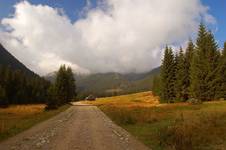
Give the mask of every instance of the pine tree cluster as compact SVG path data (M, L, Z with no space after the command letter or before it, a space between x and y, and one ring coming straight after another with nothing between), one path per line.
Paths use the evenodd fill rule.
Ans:
M58 107L71 101L76 95L76 88L74 76L71 68L64 65L62 65L58 71L57 74L55 83L50 86L48 90L48 94L47 109L54 109Z
M23 71L18 70L14 70L7 66L0 66L0 106L2 107L6 107L10 104L20 104L41 103L45 103L45 101L47 97L47 90L50 84L49 82L42 78L36 75L34 76L30 76L26 75Z
M192 98L197 99L203 101L208 101L222 98L226 100L226 42L225 42L223 51L219 50L218 46L211 31L207 31L205 25L201 23L199 29L198 36L195 44L193 44L192 40L189 40L188 45L185 51L181 48L179 53L174 54L174 53L171 47L166 46L163 61L162 61L160 77L156 77L153 82L153 93L160 96L161 102L167 102L167 103L179 101L186 101Z

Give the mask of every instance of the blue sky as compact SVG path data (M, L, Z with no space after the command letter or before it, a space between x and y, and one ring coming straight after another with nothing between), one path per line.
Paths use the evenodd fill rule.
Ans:
M202 0L203 4L209 7L209 12L214 16L217 21L217 23L213 28L217 29L215 33L214 33L216 38L218 41L220 46L222 47L224 42L226 39L226 1L224 0ZM44 4L48 5L52 7L63 8L67 16L73 21L74 21L79 17L79 13L86 4L86 0L29 0L30 3L35 4ZM8 16L13 13L14 10L13 5L22 0L0 0L0 19L1 19ZM96 0L91 0L92 5L95 6L96 2Z
M84 0L29 0L30 3L35 4L43 4L48 5L52 7L63 8L66 13L70 18L70 19L75 20L77 19L79 12L86 4L86 1ZM11 12L12 14L14 10L13 5L16 3L22 1L20 0L0 0L0 11L1 9L0 18L2 18L8 16ZM95 0L92 0L92 3L95 3Z
M0 20L2 20L0 27L0 41L6 48L11 53L23 63L34 71L40 74L45 74L57 70L60 65L64 64L72 66L73 70L82 73L91 72L116 72L125 73L134 72L138 73L142 72L146 72L160 65L163 54L163 49L166 44L171 45L176 51L181 46L185 47L189 37L193 37L197 30L201 14L208 24L208 28L212 30L221 48L226 40L226 0L201 0L202 4L197 0L130 0L105 0L106 4L102 8L98 7L95 9L85 9L89 13L84 13L84 9L88 2L91 2L91 7L96 7L98 0L28 0L29 2L18 0L0 0ZM58 9L51 8L58 8L63 9L68 18L66 18L59 13ZM15 4L18 12L14 17L14 9ZM205 9L206 5L210 9L207 13ZM215 24L209 24L214 22L213 17L217 20ZM86 14L86 16L81 16L81 14ZM11 30L3 30L5 29L13 29Z

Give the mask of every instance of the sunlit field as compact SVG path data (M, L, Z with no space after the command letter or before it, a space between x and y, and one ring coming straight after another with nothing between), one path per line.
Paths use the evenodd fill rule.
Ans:
M152 149L157 150L163 149L178 150L212 150L217 149L221 150L226 149L226 101L209 102L198 105L192 105L187 103L167 104L158 104L158 97L155 97L149 92L135 94L122 96L98 99L93 102L87 102L98 106L104 112L115 122L127 130Z
M45 106L47 105L41 104L37 105L13 105L7 108L0 108L0 140L2 140L14 135L24 130L29 128L38 123L51 117L64 110L68 108L70 106L64 106L60 108L57 110L49 111L45 111Z
M110 97L104 98L100 98L95 101L91 102L87 102L85 103L90 103L98 106L102 105L111 106L130 107L152 107L158 105L159 105L158 97L154 97L151 93L152 92L142 92L144 93L139 93L126 95L120 96Z

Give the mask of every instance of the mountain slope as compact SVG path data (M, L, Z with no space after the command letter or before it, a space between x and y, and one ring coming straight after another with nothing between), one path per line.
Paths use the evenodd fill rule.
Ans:
M80 96L86 96L90 94L93 94L97 96L109 96L121 94L132 93L136 92L147 91L151 89L152 87L153 77L159 74L160 70L160 66L146 73L133 73L129 74L111 73L103 73L93 74L86 76L83 77L75 76L77 83L78 91Z
M23 64L18 60L11 54L0 44L0 65L5 66L9 66L14 70L20 70L24 72L26 74L30 76L32 76L36 75L35 73L30 70Z
M160 71L160 67L158 67L146 73L131 73L127 74L113 73L99 73L87 75L79 75L75 74L76 83L78 91L78 96L79 98L83 98L91 94L92 94L99 97L105 96L109 96L121 94L131 93L150 90L152 86L153 76L158 75ZM54 81L56 76L55 73L49 73L45 78L50 81Z

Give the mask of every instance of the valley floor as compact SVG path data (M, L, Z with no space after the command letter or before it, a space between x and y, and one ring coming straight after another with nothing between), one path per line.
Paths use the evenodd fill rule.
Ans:
M148 148L136 140L126 131L115 124L103 113L95 106L85 105L80 103L76 103L65 111L54 117L33 127L32 128L9 139L0 143L0 150L7 150L11 149L16 150L33 150L37 149L50 150L107 150L144 150L148 149Z
M93 102L87 102L96 105L116 123L125 129L153 150L226 150L226 101L207 102L199 105L192 105L187 103L165 104L159 104L157 97L153 96L151 92L144 92L135 94L105 98L100 98Z

